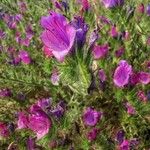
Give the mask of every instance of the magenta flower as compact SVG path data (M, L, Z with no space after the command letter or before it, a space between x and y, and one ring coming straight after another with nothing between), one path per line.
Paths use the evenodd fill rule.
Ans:
M20 50L22 51L19 51L19 56L21 60L24 64L30 64L31 63L31 59L27 51L24 50Z
M130 115L134 115L136 113L135 109L131 104L127 102L125 105L127 110L127 113Z
M130 150L130 142L128 140L124 140L120 145L119 147L120 149L118 150Z
M115 51L115 55L116 57L120 57L124 54L125 50L124 47L120 47L119 49Z
M101 113L96 111L96 110L93 109L89 107L84 111L83 118L84 124L88 126L95 126L97 124L101 117Z
M133 85L137 85L135 84L139 83L139 75L136 73L132 73L130 77L130 84Z
M145 10L144 4L142 3L138 5L137 10L138 12L143 14Z
M37 136L37 139L40 139L48 133L50 128L51 128L51 120L45 115L40 114L42 115L33 115L33 114L29 116L29 122L28 126L31 130L35 132Z
M139 90L137 94L137 98L138 97L140 101L145 102L147 102L147 97L144 92L145 91Z
M99 79L103 82L106 80L106 75L103 69L100 69L98 72Z
M117 37L118 36L118 32L116 26L112 26L109 33L111 37Z
M96 128L94 128L88 132L87 135L87 139L90 141L94 141L96 139L97 135L98 134L100 130Z
M89 28L87 24L85 22L83 18L79 16L75 17L74 18L74 19L71 23L71 24L76 30L76 39L77 45L79 48L83 47L84 44L86 40L86 35Z
M41 38L45 46L52 50L53 55L55 56L58 61L63 61L65 57L70 51L74 43L75 38L76 34L76 30L68 23L67 22L65 17L60 14L53 12L51 12L49 16L41 18L41 26L46 30L42 33Z
M93 51L94 59L99 59L105 57L107 55L109 48L108 44L103 44L105 45L98 45L94 46Z
M139 74L138 72L139 82L143 84L148 84L150 81L150 73L144 72L140 72Z
M88 0L81 0L83 8L85 11L89 10L90 6L90 4Z
M6 88L2 89L0 89L0 98L10 97L12 94L10 89Z
M123 60L122 59L119 63L119 65L116 69L114 75L113 80L116 86L121 87L123 87L128 84L130 75L131 75L132 71L132 66L127 63L127 61Z
M28 124L28 116L23 112L19 112L18 115L18 119L17 123L18 129L20 129L27 128Z
M9 136L9 132L8 128L6 124L2 122L0 122L0 137L8 137Z

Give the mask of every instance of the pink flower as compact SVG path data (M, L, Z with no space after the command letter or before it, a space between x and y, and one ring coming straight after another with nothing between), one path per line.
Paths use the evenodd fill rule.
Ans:
M118 35L117 29L116 26L112 26L110 32L109 33L111 37L117 37Z
M99 59L102 58L107 55L109 49L108 44L104 44L106 45L98 45L94 46L93 50L93 54L95 59Z
M53 55L52 50L46 46L45 47L44 45L43 50L44 53L47 58L51 58Z
M47 134L48 134L49 130L51 127L51 120L45 115L30 115L29 118L29 122L28 126L31 130L35 132L37 136L37 139L40 139Z
M144 72L140 72L139 74L138 72L139 82L143 84L148 84L150 81L150 73Z
M0 122L0 136L3 137L8 137L9 135L9 131L6 124L2 122Z
M123 60L121 60L118 67L116 69L114 75L113 80L116 86L121 87L123 87L128 84L130 75L131 75L132 71L132 66L127 63L127 61Z
M119 147L120 149L118 150L130 150L130 142L128 140L124 140Z
M127 113L130 115L134 115L135 114L135 110L133 106L129 103L127 102L125 105L127 109Z
M46 17L42 17L41 20L41 24L44 29L43 34L42 32L41 38L45 46L47 46L51 51L52 49L52 54L55 56L58 61L63 61L65 57L70 51L74 43L75 38L76 34L76 31L73 26L72 26L68 23L67 22L65 17L60 14L54 12L50 12L50 15Z
M28 116L23 112L19 112L18 115L18 119L17 123L18 129L20 129L27 128L28 122Z
M138 91L137 96L139 99L140 100L144 102L147 102L147 97L144 92L145 91L140 91L142 90Z

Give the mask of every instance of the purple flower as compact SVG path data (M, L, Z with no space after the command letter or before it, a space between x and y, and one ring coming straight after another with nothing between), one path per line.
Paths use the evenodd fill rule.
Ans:
M94 47L93 46L98 39L99 37L98 30L94 30L91 34L89 39L89 43L90 47Z
M26 28L26 38L30 40L31 40L34 34L33 30L31 25L28 25Z
M102 0L103 5L107 8L112 8L118 6L122 6L124 4L124 0Z
M21 21L23 17L22 16L21 14L18 14L14 16L16 21L19 22Z
M55 68L52 72L51 78L50 79L52 84L55 85L59 85L60 76L57 70Z
M83 114L83 120L85 125L90 126L95 126L97 124L101 117L101 113L96 111L96 110L93 109L89 107L87 108L86 109Z
M28 126L31 130L35 132L37 136L37 139L40 139L44 136L49 132L49 128L50 129L52 124L50 119L45 115L35 115L33 114L29 116L29 122Z
M130 142L128 140L124 140L119 146L120 149L118 150L130 150Z
M52 103L52 99L50 98L43 98L41 99L37 102L37 105L40 107L44 110L47 110L45 109L50 108Z
M18 129L20 129L27 128L28 124L28 116L23 112L19 112L18 115L18 119L17 123Z
M99 134L99 129L95 128L94 128L88 132L87 135L87 139L90 141L94 141L96 139L98 132Z
M98 75L100 80L103 82L106 80L106 75L103 69L102 69L98 71Z
M150 5L149 3L146 9L147 15L150 16Z
M62 117L65 111L66 106L64 102L65 101L60 101L57 105L51 112L54 116L58 118L58 119Z
M149 84L150 80L150 73L144 72L140 72L139 74L138 72L139 81L140 83L145 84Z
M0 122L0 137L8 137L9 136L9 132L8 128L6 124L2 122Z
M135 110L135 109L131 104L127 102L125 105L127 110L127 113L130 115L134 115L136 111Z
M124 87L127 83L128 85L130 74L131 76L132 70L132 66L127 63L127 61L123 60L122 59L119 63L119 65L116 69L114 75L113 80L116 86L120 87Z
M27 51L23 50L20 50L19 52L19 56L21 60L24 64L30 64L31 63L31 59Z
M75 17L75 18L71 23L71 24L76 30L76 38L78 47L80 48L84 45L86 38L86 34L88 30L88 26L85 22L83 18L79 16Z
M107 55L109 48L108 44L103 44L105 45L98 45L94 46L93 51L94 59L99 59L105 57Z
M44 45L51 49L53 54L56 58L59 61L63 61L65 57L70 51L74 43L75 38L76 34L76 29L75 31L74 27L67 23L66 18L60 14L53 12L51 12L49 16L41 18L41 23L42 27L46 30L42 33L41 37L42 41L43 41Z
M118 131L118 132L116 136L116 139L119 143L120 145L122 143L124 139L125 133L123 130L122 130Z
M124 54L125 50L124 47L120 47L119 49L115 51L115 55L116 57L120 57Z
M10 89L6 88L2 89L0 89L0 98L10 97L12 94Z

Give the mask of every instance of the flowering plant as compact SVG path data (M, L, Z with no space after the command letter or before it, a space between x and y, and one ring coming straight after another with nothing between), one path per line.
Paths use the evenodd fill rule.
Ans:
M146 150L150 149L150 62L149 58L150 40L150 5L148 0L141 1L117 0L46 0L39 1L33 0L20 0L16 1L6 0L2 0L0 10L0 116L0 149L32 150L39 149L46 150L50 149L63 150L126 150L139 149Z

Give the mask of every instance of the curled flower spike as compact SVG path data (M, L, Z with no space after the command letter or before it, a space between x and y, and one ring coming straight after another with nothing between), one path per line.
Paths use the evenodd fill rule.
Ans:
M101 113L96 111L96 110L93 109L89 107L90 108L88 108L84 111L83 118L84 124L88 126L95 126L97 124L101 117Z
M54 12L50 12L50 15L46 17L42 17L41 20L41 25L44 29L43 34L42 32L41 38L45 46L46 46L51 50L52 50L53 55L55 56L58 61L63 61L65 57L70 51L74 43L75 38L76 34L76 30L75 29L72 25L68 24L65 17L60 14Z
M50 79L52 84L55 85L59 85L60 76L57 70L55 68L53 71Z
M123 87L128 84L130 75L131 75L132 71L132 66L127 63L127 61L123 60L121 60L118 67L116 69L114 75L113 80L116 86L121 87Z

